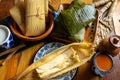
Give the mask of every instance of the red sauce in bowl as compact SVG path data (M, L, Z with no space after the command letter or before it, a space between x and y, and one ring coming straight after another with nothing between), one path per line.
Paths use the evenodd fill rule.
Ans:
M96 65L97 65L99 69L106 71L110 70L112 67L112 61L110 57L108 55L104 54L100 54L96 56Z

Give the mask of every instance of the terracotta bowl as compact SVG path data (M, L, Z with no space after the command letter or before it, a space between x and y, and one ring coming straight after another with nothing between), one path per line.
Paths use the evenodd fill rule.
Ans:
M37 41L43 39L49 35L52 31L54 26L54 20L53 13L51 12L49 12L49 23L46 23L46 29L44 33L38 36L35 36L29 37L22 34L18 26L15 22L16 21L12 20L12 24L10 28L11 28L11 30L13 33L14 34L19 38L24 40L27 41Z

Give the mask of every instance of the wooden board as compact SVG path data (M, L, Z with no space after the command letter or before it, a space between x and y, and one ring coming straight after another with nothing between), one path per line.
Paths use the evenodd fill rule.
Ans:
M26 48L23 50L15 54L4 66L0 66L0 80L7 80L12 77L24 70L24 69L32 63L34 56L37 50L44 44L46 43L42 41L39 41L41 42L33 46L28 46L30 47ZM75 77L74 80L99 80L99 78L99 77L94 75L91 71L90 64L90 62L87 62L87 63L79 67L78 72ZM102 78L100 78L100 80L120 80L120 68L119 70L120 66L120 61L118 56L116 56L115 58L114 56L115 67L114 71L111 73L106 75ZM9 15L9 10L13 5L13 0L2 0L0 4L0 20ZM120 16L120 10L119 12L120 6L120 0L119 0L118 5L115 12L114 17L115 26L116 32L119 36L120 34L120 24L119 26L120 22L119 23ZM34 71L24 77L26 78L21 79L23 80L39 80L35 71ZM5 4L7 6L2 6Z

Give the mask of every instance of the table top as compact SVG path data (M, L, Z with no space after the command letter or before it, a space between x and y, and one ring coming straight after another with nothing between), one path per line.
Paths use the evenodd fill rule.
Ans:
M42 41L36 43L23 49L23 50L18 52L7 61L5 65L1 66L0 67L0 80L7 80L11 78L17 74L18 74L27 68L33 61L33 59L36 53L40 47L46 43L46 40L42 40ZM88 62L85 64L79 67L77 73L74 78L74 80L120 80L120 68L119 70L120 66L120 61L119 56L117 56L113 58L115 63L115 67L114 71L109 74L107 74L102 78L99 77L93 74L90 68L90 62ZM5 17L9 15L9 10L14 4L14 0L0 0L1 1L0 4L0 20L4 19ZM114 18L114 22L116 34L120 35L120 27L119 29L120 21L120 10L119 12L120 4L120 0L118 0L118 4L115 11L113 18ZM32 72L25 76L22 80L39 80L35 71L32 71ZM90 2L90 3L93 1L89 0L84 0ZM1 62L2 60L2 59L0 60ZM96 1L98 0L93 0ZM48 37L47 39L49 39Z

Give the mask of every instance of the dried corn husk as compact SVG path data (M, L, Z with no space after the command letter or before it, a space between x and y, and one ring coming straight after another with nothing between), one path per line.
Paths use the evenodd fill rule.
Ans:
M24 3L24 0L14 0L14 4L17 5L20 3Z
M49 80L47 79L49 79L57 76L67 72L78 67L86 62L90 59L93 54L94 51L93 50L91 47L92 45L89 43L73 43L69 44L60 48L59 48L55 50L54 50L39 60L32 64L23 72L19 75L13 78L12 80L19 80L19 79L27 74L34 69L38 68L37 69L37 71L41 79Z
M113 15L115 8L117 4L117 1L119 0L114 0L111 6L107 15L103 20L101 19L98 21L100 22L98 26L98 28L96 32L97 32L96 35L95 45L96 45L99 50L99 43L104 39L107 37L113 32L113 35L115 31L114 27L115 29L113 22ZM102 13L101 12L101 14L102 14ZM101 15L100 16L101 18Z
M48 13L48 3L49 5L48 1L50 0L45 0L45 14L47 19Z
M111 0L100 0L98 1L93 3L92 5L96 7L98 7L105 4Z
M10 14L19 27L22 33L25 34L25 20L24 22L25 18L24 16L25 14L25 10L23 4L24 3L20 3L18 4L17 4L10 9Z
M110 7L112 3L113 2L108 2L107 4L102 7L99 11L99 18L102 19L103 13L110 8Z
M37 36L43 33L44 33L46 27L44 26L46 26L45 15L45 9L46 5L45 7L46 3L45 0L26 0L26 34L24 35L29 36Z
M112 5L111 6L107 16L109 17L113 17L113 14L117 5L118 1L119 0L114 0Z

